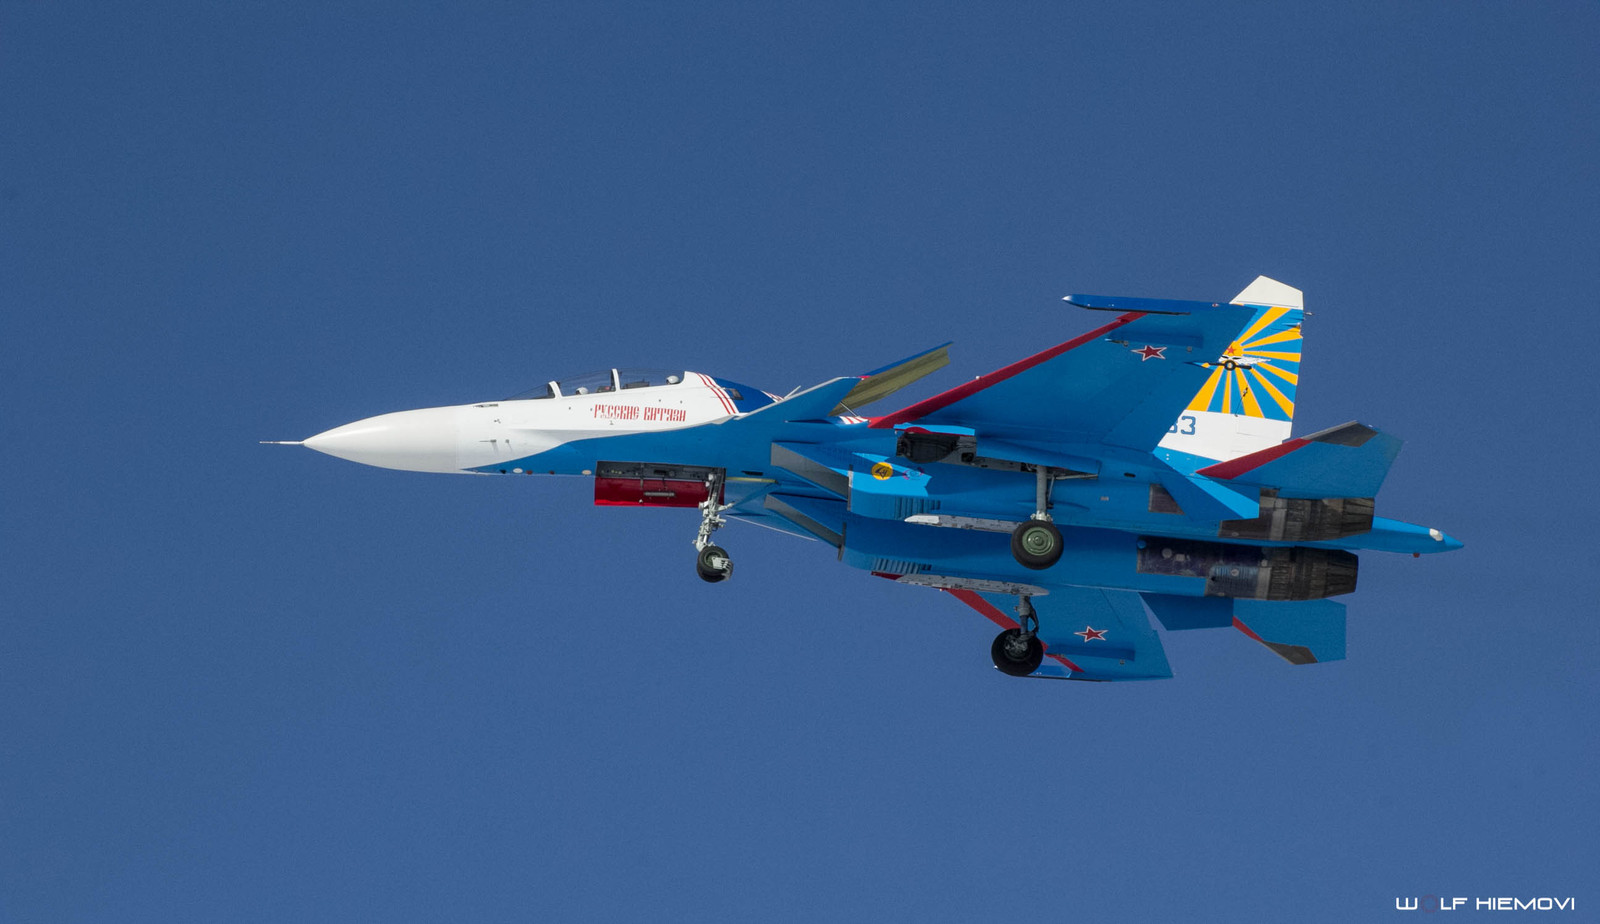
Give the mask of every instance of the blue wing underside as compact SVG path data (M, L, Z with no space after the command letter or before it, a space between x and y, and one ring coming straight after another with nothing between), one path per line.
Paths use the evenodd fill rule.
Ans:
M1030 677L1098 681L1162 679L1172 676L1163 646L1148 614L1154 614L1169 631L1232 627L1295 666L1345 658L1345 606L1333 600L1278 602L1143 594L1131 591L1074 586L1048 586L1048 594L1030 598L1039 622L1038 634L1045 647L1045 660ZM1003 628L1015 628L1014 595L949 589L949 593Z
M1039 622L1039 636L1045 647L1045 660L1032 677L1104 681L1113 680L1163 679L1172 676L1161 641L1153 630L1137 592L1073 586L1050 586L1048 594L1030 598ZM1013 596L964 590L947 591L1003 628L1016 628Z

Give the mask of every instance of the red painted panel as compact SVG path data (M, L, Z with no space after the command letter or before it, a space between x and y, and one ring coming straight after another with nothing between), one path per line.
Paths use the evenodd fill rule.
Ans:
M1120 316L1112 322L1073 339L1021 360L883 417L872 418L868 425L873 428L888 428L921 418L980 391L1012 377L1084 344L1103 337L1112 331L1144 316L1144 312L1131 312Z
M696 481L628 478L606 478L596 477L595 482L595 505L604 506L696 507L708 498L705 483Z

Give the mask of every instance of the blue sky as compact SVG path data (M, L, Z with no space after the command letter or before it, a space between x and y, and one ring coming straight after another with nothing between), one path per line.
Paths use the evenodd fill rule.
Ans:
M0 347L5 373L0 639L0 921L917 920L1379 919L1408 895L1600 897L1593 859L1597 620L1594 343L1600 209L1600 7L1578 3L231 5L6 4L0 20ZM1202 299L1229 298L1260 272L1304 289L1310 310L1297 433L1357 418L1408 439L1378 512L1447 529L1466 549L1422 560L1367 554L1349 610L1349 661L1294 669L1232 631L1165 636L1173 681L1112 685L1013 682L988 666L989 624L953 600L839 567L821 546L734 524L738 577L713 588L692 575L691 512L594 508L584 481L457 478L379 471L256 440L295 439L377 412L501 397L553 376L613 365L688 367L783 392L954 340L952 366L907 401L1088 330L1095 321L1059 301L1068 291Z

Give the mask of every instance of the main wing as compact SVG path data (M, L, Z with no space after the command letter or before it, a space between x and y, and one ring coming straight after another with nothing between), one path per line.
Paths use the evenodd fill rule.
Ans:
M1098 681L1164 679L1172 676L1160 639L1146 614L1147 608L1170 631L1232 627L1296 666L1345 658L1345 606L1328 599L1292 602L1276 602L1209 597L1182 597L1078 586L1047 586L1048 593L1029 598L1038 620L1038 635L1044 646L1044 661L1030 677ZM1019 627L1012 614L1016 596L955 587L941 588L1006 630Z
M1160 639L1153 629L1137 592L1073 586L1048 586L1048 594L1030 597L1039 623L1038 635L1045 648L1044 661L1032 677L1097 681L1164 679L1172 676ZM1010 614L1015 596L957 588L943 589L1003 628L1018 628L1018 622Z
M1137 450L1151 450L1169 432L1174 420L1212 373L1204 364L1215 363L1258 310L1253 307L1217 303L1069 296L1073 304L1105 310L1128 310L1111 323L872 422L873 427L887 428L906 423L968 427L992 438L1043 441L1059 444L1109 444Z

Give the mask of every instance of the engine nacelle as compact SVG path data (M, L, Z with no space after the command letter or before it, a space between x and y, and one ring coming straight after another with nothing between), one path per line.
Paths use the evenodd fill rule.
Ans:
M1344 550L1298 547L1265 548L1145 536L1138 541L1137 569L1139 573L1199 578L1205 581L1204 595L1274 601L1296 601L1325 598L1355 591L1359 558Z

